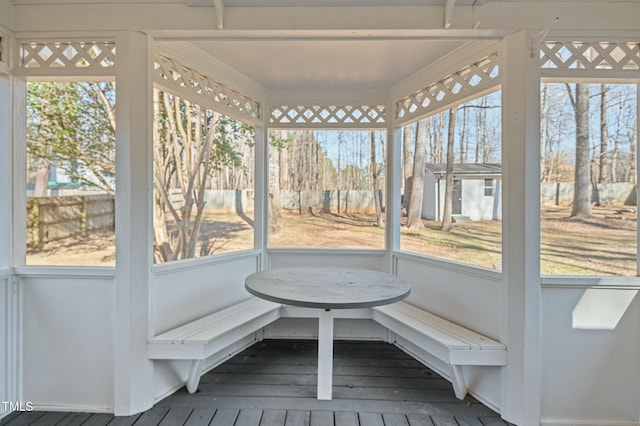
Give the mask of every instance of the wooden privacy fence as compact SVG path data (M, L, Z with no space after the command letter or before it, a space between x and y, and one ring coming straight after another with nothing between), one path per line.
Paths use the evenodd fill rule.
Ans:
M33 197L27 199L27 245L31 247L41 246L49 242L75 236L86 237L91 231L104 230L113 230L115 223L115 214L114 196L106 194L99 195L68 196L52 197Z

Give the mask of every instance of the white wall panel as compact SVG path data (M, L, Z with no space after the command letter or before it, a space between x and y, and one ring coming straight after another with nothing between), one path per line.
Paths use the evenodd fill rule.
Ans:
M640 334L637 329L640 322L640 300L637 289L616 289L544 287L542 294L542 385L543 411L542 416L544 424L599 424L604 425L627 424L639 421L640 393ZM590 326L581 317L591 318ZM594 322L594 318L599 318L599 325Z
M438 260L429 259L403 254L397 254L397 275L409 281L412 287L411 293L407 301L412 304L490 337L500 340L502 314L501 277L500 273ZM500 411L501 389L500 382L502 369L498 367L464 367L463 372L471 394L495 410ZM420 353L421 357L431 366L438 368L442 366L430 364L428 354Z
M409 281L412 287L411 293L407 301L412 304L500 341L502 314L501 278L499 273L439 260L426 259L408 255L397 255L397 275Z
M251 296L244 288L244 279L250 274L256 271L259 258L258 254L253 253L249 255L225 256L223 262L214 258L190 260L185 262L185 267L180 267L179 263L175 265L168 264L156 268L152 291L152 334L155 335L201 317L217 311Z
M334 250L292 249L270 249L268 252L269 263L271 268L280 267L303 266L323 266L346 267L358 267L376 270L384 270L385 253L382 251L368 251L370 252L351 250Z
M113 352L114 300L113 277L100 277L86 278L75 276L30 276L20 278L23 294L23 397L25 401L32 401L38 409L80 410L95 411L112 411L114 394L113 381Z
M16 336L17 330L16 315L17 295L13 293L11 282L12 278L7 270L0 270L0 377L2 378L0 384L0 401L16 402L17 400L17 355ZM3 404L0 408L0 418L10 413Z
M250 297L244 286L245 277L256 271L260 258L257 252L246 254L234 254L205 258L187 260L156 266L150 293L151 313L150 336L158 334L219 310ZM169 395L183 385L189 369L189 363L185 361L154 361L154 397L156 401ZM240 343L236 351L242 348L243 342ZM234 349L230 348L228 352L233 353Z

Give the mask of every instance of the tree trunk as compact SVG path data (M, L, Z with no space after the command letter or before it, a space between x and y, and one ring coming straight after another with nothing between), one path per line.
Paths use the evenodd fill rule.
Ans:
M457 110L457 106L449 109L449 123L448 130L447 153L445 187L445 192L444 207L442 223L442 230L447 231L451 230L452 226L453 190L453 174L454 150L455 122Z
M34 197L44 197L48 196L48 183L50 170L50 166L47 160L41 158L36 161L36 171L34 193Z
M407 226L409 229L416 230L422 229L424 226L422 222L422 207L424 184L426 145L426 129L427 121L424 119L419 121L416 130L413 172L407 221Z
M590 177L589 138L589 84L576 84L575 99L573 103L575 115L576 127L576 149L575 172L574 196L571 217L582 216L592 216L591 200L592 192Z
M610 163L608 148L608 142L607 113L608 106L607 105L607 84L601 84L601 91L600 95L601 99L600 112L600 162L598 183L611 182Z
M411 135L411 126L405 126L403 134L403 165L402 169L403 173L403 179L404 187L402 204L402 208L405 215L409 208L409 199L411 191L412 169Z
M269 177L268 205L269 229L271 233L276 234L282 230L282 208L280 192L280 179L279 149L275 146L269 146L268 149L269 153L268 157ZM281 131L278 136L280 140L286 139L286 131Z
M373 194L376 216L376 222L378 227L384 227L384 218L382 214L382 209L381 200L378 193L378 174L376 156L375 133L376 132L372 131L370 133L370 159L371 187Z

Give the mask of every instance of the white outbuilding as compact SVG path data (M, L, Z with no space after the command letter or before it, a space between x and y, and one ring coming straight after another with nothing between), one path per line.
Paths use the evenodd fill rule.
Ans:
M501 164L453 164L452 210L453 218L459 220L500 220L502 216L501 191L502 187ZM431 220L442 220L444 208L446 188L446 164L427 163L425 168L423 206L422 207L422 217Z

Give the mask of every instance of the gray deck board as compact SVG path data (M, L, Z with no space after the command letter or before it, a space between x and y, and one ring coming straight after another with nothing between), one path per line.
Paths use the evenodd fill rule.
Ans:
M410 413L406 415L410 426L433 426L433 423L429 415L416 413Z
M213 418L213 420L210 424L213 426L225 426L234 425L235 421L237 418L240 410L232 408L222 408L217 410Z
M310 411L298 410L288 410L287 415L285 421L285 426L309 426L310 422Z
M334 426L334 413L331 411L312 411L310 419L310 426Z
M262 410L258 409L248 409L246 410L241 410L239 413L234 426L259 426L262 415Z
M353 412L335 412L335 426L359 426L359 422L357 413Z
M359 414L360 425L365 426L384 426L383 418L381 413L364 412Z
M62 421L58 422L56 426L78 426L83 424L91 415L90 413L69 413Z
M110 423L115 424L117 420L121 422L120 418L114 418L111 414L103 413L98 413L92 415L84 424L83 422L83 426L102 426L106 425ZM140 416L135 416L138 417Z
M214 409L203 409L197 408L192 411L189 417L185 423L185 426L205 426L209 425L215 414L216 410Z
M115 417L109 414L34 412L18 413L9 416L0 422L2 426L40 425L81 426L173 426L377 426L503 426L508 425L497 414L470 396L461 401L456 399L451 384L392 345L380 342L352 342L336 341L334 345L334 361L333 400L319 401L316 397L317 345L315 341L288 341L266 340L254 345L203 376L197 393L190 394L183 388L166 398L144 413L128 417Z
M142 414L138 414L130 416L121 416L113 418L112 416L112 420L107 424L110 426L130 426L134 424L142 417L143 413ZM84 426L87 424L86 423L82 425Z
M163 418L159 424L159 426L167 426L184 425L193 410L191 408L183 407L177 407L169 410Z
M261 419L260 426L284 426L285 422L286 416L287 411L283 409L279 410L268 409L263 411L263 414Z
M409 426L407 418L405 414L393 413L383 413L383 420L385 426Z

